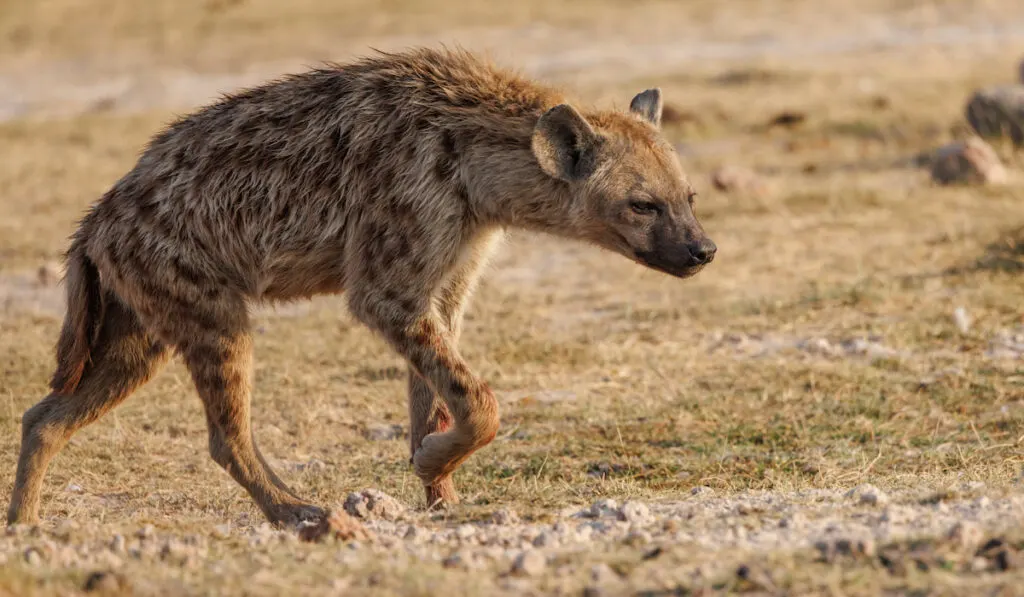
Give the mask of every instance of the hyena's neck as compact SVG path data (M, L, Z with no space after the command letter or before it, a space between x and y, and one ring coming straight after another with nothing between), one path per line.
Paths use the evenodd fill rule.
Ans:
M541 169L530 147L530 127L514 143L479 148L466 153L466 188L469 201L478 219L497 226L550 233L562 236L575 236L576 219L568 185L545 174Z

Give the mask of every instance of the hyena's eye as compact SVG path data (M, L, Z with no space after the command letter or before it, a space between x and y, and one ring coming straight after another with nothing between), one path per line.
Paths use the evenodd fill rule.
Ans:
M648 216L651 215L657 215L661 209L659 205L650 201L634 200L630 202L630 207L635 213Z
M691 193L688 197L688 202L690 207L693 208L695 203L695 199L697 198L697 193Z

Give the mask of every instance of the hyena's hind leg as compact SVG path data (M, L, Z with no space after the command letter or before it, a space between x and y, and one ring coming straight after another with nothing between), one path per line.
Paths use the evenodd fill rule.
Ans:
M183 356L204 405L208 425L210 454L251 496L268 519L278 525L293 526L303 521L317 521L325 515L323 510L306 502L293 493L272 470L256 447L251 431L250 404L252 369L252 342L245 305L240 302L192 320L188 314L180 313L173 321L174 333L178 339L174 344ZM201 314L206 306L198 305L192 315ZM217 326L207 325L214 320Z
M48 464L77 430L93 422L120 403L154 374L167 359L169 350L146 331L133 311L124 305L111 293L105 297L105 309L99 331L91 351L91 359L74 391L66 394L52 393L25 413L22 420L22 443L7 523L30 523L38 521L41 486Z
M453 345L457 345L460 336L464 311L479 278L480 272L502 237L500 231L480 240L467 257L445 281L433 302L436 312L449 331ZM410 365L408 373L409 381L408 388L410 423L410 459L414 458L416 453L422 446L423 439L430 434L448 431L452 424L452 418L443 398L434 392L425 380ZM426 502L428 508L441 505L458 503L459 497L450 474L431 484L425 486Z

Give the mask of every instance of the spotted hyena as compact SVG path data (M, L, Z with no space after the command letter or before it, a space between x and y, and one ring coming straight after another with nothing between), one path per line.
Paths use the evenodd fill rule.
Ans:
M323 511L297 496L267 464L251 435L252 341L249 304L345 292L350 311L408 361L411 458L429 504L457 502L451 475L468 456L492 440L499 428L498 404L487 383L474 374L457 349L462 314L482 264L502 231L514 227L589 242L676 277L691 277L713 259L716 248L693 215L694 191L660 130L661 92L653 88L634 97L628 111L578 111L554 90L493 66L463 51L418 49L310 71L232 95L176 122L153 138L133 169L90 208L73 237L66 258L67 313L57 345L57 366L50 395L24 413L21 450L8 521L37 521L42 481L49 462L77 430L98 419L153 376L173 352L182 356L205 407L211 456L249 493L270 521L286 525L323 516Z

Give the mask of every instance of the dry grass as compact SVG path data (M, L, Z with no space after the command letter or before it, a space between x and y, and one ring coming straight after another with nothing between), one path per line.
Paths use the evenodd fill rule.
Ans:
M721 495L848 488L867 481L907 500L981 481L987 498L1018 494L1024 454L1024 365L986 354L999 331L1024 326L1024 191L1018 182L1000 189L934 188L912 163L915 156L959 134L961 104L971 87L1012 77L1015 54L980 49L840 55L829 61L738 61L679 66L664 73L614 79L572 75L579 95L621 105L641 86L657 83L684 117L667 129L676 141L698 149L683 159L701 190L700 214L721 252L715 264L692 281L677 282L591 248L515 235L473 301L464 336L464 353L503 398L503 431L496 442L475 456L457 475L466 506L428 525L484 518L499 507L511 507L538 521L602 497L681 501L697 486L711 486ZM629 545L561 555L568 572L503 586L497 570L470 573L425 562L289 544L254 547L238 536L209 544L208 566L190 568L128 560L123 570L141 593L281 594L301 585L312 593L409 594L579 591L590 563L605 561L618 565L633 591L749 591L836 594L960 594L968 586L1020 592L1020 570L982 576L943 564L899 575L870 557L823 564L807 551L709 550L683 543L648 561ZM628 32L654 14L711 23L749 9L748 3L644 3L638 14L613 1L564 6L541 2L470 7L393 1L367 21L368 3L272 2L107 3L109 11L66 0L15 4L0 17L0 53L19 49L34 64L71 55L139 51L158 64L177 60L228 69L243 62L323 55L330 35L430 34L457 26L519 26L537 20L599 32L622 20ZM378 340L347 318L339 299L320 300L259 315L254 426L262 447L302 492L321 504L339 503L350 490L376 486L412 506L421 498L402 439L371 442L364 435L372 423L405 423L403 364ZM130 115L113 112L0 123L0 300L0 448L0 496L9 496L21 412L44 395L60 313L32 309L10 289L18 276L58 257L84 207L130 167L140 147L172 114L157 110ZM51 468L43 510L50 523L68 517L91 524L87 541L151 523L170 535L203 534L227 520L243 530L261 522L249 499L206 455L204 418L184 369L175 363L110 417L79 433ZM62 594L81 586L88 571L10 563L0 568L0 595ZM728 196L711 191L705 174L720 163L743 163L767 174L773 189L760 197ZM829 356L797 346L797 341L824 337L833 344L869 336L897 352L887 356ZM841 6L791 0L771 5L792 22L829 21ZM766 126L783 109L807 115L795 129ZM734 575L740 562L768 571L771 586ZM966 306L973 326L962 333L951 316L957 306ZM771 11L759 2L750 22L768 23ZM327 465L316 471L293 466L313 459ZM953 14L968 3L946 2L938 10ZM1019 170L1021 159L1003 151Z

